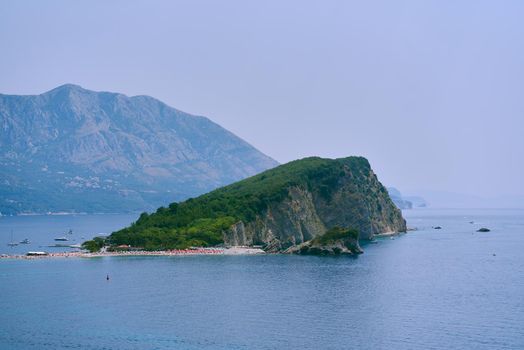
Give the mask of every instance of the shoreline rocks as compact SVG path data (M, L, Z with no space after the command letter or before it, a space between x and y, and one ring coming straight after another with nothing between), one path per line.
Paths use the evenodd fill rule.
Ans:
M350 229L345 229L336 227L327 231L324 235L320 236L296 246L292 246L285 251L284 253L306 255L355 255L362 254L363 251L359 244L359 238L358 231Z

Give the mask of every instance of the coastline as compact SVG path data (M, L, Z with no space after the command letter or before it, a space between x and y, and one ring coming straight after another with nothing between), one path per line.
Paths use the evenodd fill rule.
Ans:
M389 237L398 236L402 234L404 234L407 232L388 231L390 232L385 232L378 234L373 235L373 238L382 238Z
M109 257L132 256L186 256L209 255L255 255L266 254L263 250L258 248L244 247L219 248L201 248L177 250L153 251L133 251L111 252L100 252L96 253L80 252L67 252L49 253L45 255L24 255L20 254L8 255L1 255L0 260L5 259L16 259L31 260L38 259L61 258L86 258Z

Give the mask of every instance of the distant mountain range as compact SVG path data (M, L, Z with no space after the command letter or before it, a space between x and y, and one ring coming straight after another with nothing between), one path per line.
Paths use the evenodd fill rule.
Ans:
M410 209L418 207L427 207L427 202L422 197L416 196L405 196L397 189L393 187L388 187L387 190L392 200L396 206L400 209Z
M122 212L150 210L162 205L192 197L274 167L278 163L232 133L206 118L184 113L148 96L129 97L118 93L89 91L79 86L67 84L40 95L22 96L0 94L0 210L2 214L59 212Z
M520 195L502 195L490 197L460 193L420 189L416 190L417 196L411 195L405 195L397 189L393 187L388 187L387 190L392 200L399 209L409 209L429 207L432 208L463 208L492 209L496 208L511 209L524 209L524 196Z
M524 209L524 196L516 194L514 195L497 195L499 196L476 195L446 191L442 191L418 189L416 192L425 198L429 207L434 208L480 208L491 209L495 208L514 209ZM411 197L402 197L406 199Z

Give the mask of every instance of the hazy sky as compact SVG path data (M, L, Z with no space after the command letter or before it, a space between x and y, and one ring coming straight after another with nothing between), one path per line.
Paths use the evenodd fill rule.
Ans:
M524 1L317 1L313 2L299 1L22 1L0 1L0 92L10 94L38 94L64 83L75 83L89 89L120 92L130 95L147 94L187 112L206 116L235 133L280 162L312 155L331 157L362 155L369 159L382 182L408 192L423 189L443 190L491 196L498 194L524 194Z

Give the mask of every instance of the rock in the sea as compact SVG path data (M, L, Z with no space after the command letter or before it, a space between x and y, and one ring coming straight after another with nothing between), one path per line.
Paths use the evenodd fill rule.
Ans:
M484 227L479 229L478 228L477 232L490 232L491 230L487 228Z
M359 235L357 230L351 229L344 229L339 227L335 227L327 231L324 235L323 235L301 244L290 248L285 252L287 253L307 255L354 255L363 253L358 241Z

